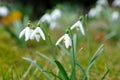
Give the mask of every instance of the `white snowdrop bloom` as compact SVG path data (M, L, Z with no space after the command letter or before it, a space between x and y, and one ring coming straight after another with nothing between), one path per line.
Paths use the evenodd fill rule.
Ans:
M7 16L9 12L7 8L3 6L1 7L0 8L0 16Z
M56 43L57 46L63 39L64 41L66 49L67 48L70 46L72 46L72 43L70 38L68 34L65 34L61 37L60 37Z
M120 0L114 0L112 4L112 6L116 7L120 7Z
M51 15L47 13L45 14L41 17L40 21L43 22L51 23L52 19L51 20Z
M50 29L53 30L57 25L57 23L53 21L53 22L50 23Z
M108 5L108 4L107 0L97 0L96 4L99 5Z
M90 9L89 13L88 11L88 16L91 18L98 16L99 16L102 11L102 6L98 5L94 8Z
M45 36L41 28L39 27L37 27L32 33L30 37L30 39L36 39L38 42L40 38L40 35L44 41L45 40Z
M61 10L57 9L55 9L51 14L51 16L52 20L56 20L60 18L62 15Z
M119 16L119 12L115 11L112 13L111 19L114 21L118 20Z
M25 41L28 41L30 38L30 34L31 36L32 29L31 29L28 27L27 27L21 31L19 37L20 38L22 38L25 34Z
M76 23L72 25L70 29L72 30L72 29L76 28L80 30L83 36L84 35L85 35L84 29L81 21L77 21Z
M88 15L91 19L92 18L96 16L96 11L93 7L92 9L90 9L89 13L88 11Z

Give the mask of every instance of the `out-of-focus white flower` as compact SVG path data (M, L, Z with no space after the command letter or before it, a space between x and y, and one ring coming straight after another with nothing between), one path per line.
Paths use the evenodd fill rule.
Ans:
M120 7L120 0L114 0L112 4L112 6L116 7Z
M96 4L99 5L108 5L108 4L107 0L97 0Z
M36 39L38 42L40 38L40 35L44 41L45 40L45 36L41 28L39 27L37 27L32 33L30 37L30 39L33 39L31 40Z
M114 21L118 20L119 18L119 12L115 11L112 13L111 19Z
M41 17L40 21L43 22L47 22L49 25L51 30L52 29L53 30L57 25L58 27L57 23L57 19L61 18L62 15L61 10L57 9L56 9L50 14L47 13Z
M102 11L102 6L101 5L97 5L95 8L90 9L89 13L88 11L88 16L91 18L98 16L99 16Z
M51 23L52 19L50 14L47 13L45 14L41 17L40 21L43 22Z
M51 14L51 16L52 20L56 20L60 18L62 15L61 10L57 9L55 9Z
M0 8L0 16L7 16L9 12L7 8L3 6L1 7Z
M55 22L51 22L50 25L50 29L53 30L57 25L57 23Z
M25 34L25 41L28 41L30 38L31 34L33 30L28 27L27 27L21 31L19 37L20 38L22 38Z
M70 38L68 34L65 34L61 37L60 37L56 43L57 46L63 39L64 41L66 49L67 48L70 46L72 46L72 43Z
M82 35L85 35L84 29L81 21L78 21L70 27L71 30L75 28L75 27L81 31Z

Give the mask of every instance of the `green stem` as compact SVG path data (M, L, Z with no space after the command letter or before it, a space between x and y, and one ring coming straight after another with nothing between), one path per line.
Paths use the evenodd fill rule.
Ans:
M71 80L75 80L76 70L75 72L76 65L75 67L76 62L75 64L76 61L75 48L73 39L72 34L72 33L69 29L70 36L72 39L72 56L71 54L72 67Z

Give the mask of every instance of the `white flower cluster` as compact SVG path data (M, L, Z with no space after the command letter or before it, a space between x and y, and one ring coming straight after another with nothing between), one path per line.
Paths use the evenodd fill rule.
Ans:
M8 7L2 6L0 8L0 16L7 16L9 12L10 11L6 8Z
M46 22L50 25L50 29L54 29L57 25L57 24L56 20L60 18L61 18L62 15L61 10L57 9L56 9L50 14L47 13L42 16L40 20L42 22Z
M63 39L64 41L66 49L67 48L70 46L72 46L72 42L68 33L65 34L61 37L60 37L56 43L57 46ZM81 30L82 35L86 35L85 34L82 23L81 21L78 21L70 27L70 30L73 30L75 28L79 28L80 32Z
M31 29L29 26L27 27L20 32L19 38L22 38L25 34L25 41L32 40L36 39L37 41L38 43L41 36L43 40L45 40L45 36L41 28L40 27L36 27L36 29L35 30Z
M35 30L34 28L34 30L29 27L31 26L29 26L27 27L20 32L19 38L23 38L21 37L25 36L25 41L31 40L35 40L33 39L37 40L38 43L41 36L43 40L45 40L45 36L42 30L38 25L38 28L37 26ZM60 37L56 43L57 46L63 39L64 41L66 49L67 48L70 46L72 46L72 42L70 37L68 33L66 33L61 37ZM70 27L70 30L74 30L72 29L77 28L77 30L81 30L79 31L83 34L81 35L85 35L84 29L81 21L78 21Z
M101 13L104 8L102 7L107 6L108 6L108 4L107 0L97 0L96 5L93 9L92 7L88 13L88 17L92 18L100 16Z
M100 5L98 5L94 8L90 9L90 11L88 13L88 17L92 18L100 15L102 11L102 6Z
M120 0L114 0L112 4L112 6L116 7L120 7Z

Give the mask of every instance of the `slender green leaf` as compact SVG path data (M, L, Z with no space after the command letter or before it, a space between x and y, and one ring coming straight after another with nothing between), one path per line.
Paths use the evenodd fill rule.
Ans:
M56 65L54 62L54 60L53 62L50 58L43 54L37 51L37 54L42 57L49 61L50 63Z
M76 61L76 63L82 75L83 80L86 80L87 77L85 71L82 67L79 62Z
M50 46L50 50L54 59L56 60L56 54L55 53L53 41L50 35L48 35L48 38L50 43L49 48Z
M58 46L68 55L70 56L70 52L64 47L60 44Z
M62 78L57 75L53 72L47 72L54 76L60 80L64 80Z
M45 75L48 80L51 80L50 76L39 66L36 62L29 58L25 57L22 58L27 61L32 63L32 64L38 68L38 70L39 70Z
M69 78L65 70L59 61L55 60L55 62L63 76L65 80L69 80Z
M110 69L108 67L106 71L104 74L101 79L102 80L104 80L108 73L109 73Z
M93 56L90 60L88 65L86 69L86 74L88 72L97 58L101 53L103 50L103 43L97 50Z

